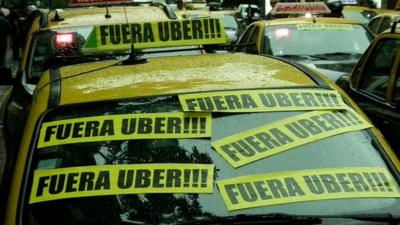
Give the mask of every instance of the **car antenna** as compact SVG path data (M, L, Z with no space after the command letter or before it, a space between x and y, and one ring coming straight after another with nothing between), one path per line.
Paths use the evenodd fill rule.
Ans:
M106 11L105 18L109 19L110 18L112 17L110 13L109 15L109 7L107 2L105 3Z
M122 65L126 65L141 64L145 63L148 61L144 58L142 58L137 54L136 54L134 46L133 35L132 29L130 29L131 40L130 43L131 50L128 58L122 61ZM129 24L128 16L127 15L126 8L124 5L123 7L126 20L126 23Z

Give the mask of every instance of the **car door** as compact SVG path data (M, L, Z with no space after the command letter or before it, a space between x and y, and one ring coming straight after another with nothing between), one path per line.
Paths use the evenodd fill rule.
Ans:
M366 113L374 123L380 128L382 133L390 140L395 138L395 136L400 137L400 109L399 111L400 95L399 66L400 62L400 38L398 34L396 38L390 38L394 34L389 34L384 38L380 38L369 50L364 62L359 64L353 75L357 78L352 80L354 82L351 89L351 96Z

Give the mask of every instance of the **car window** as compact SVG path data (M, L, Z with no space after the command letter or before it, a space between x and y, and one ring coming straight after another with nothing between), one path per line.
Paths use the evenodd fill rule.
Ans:
M266 26L264 33L264 43L268 43L268 45L265 44L263 49L267 55L269 52L276 56L311 56L317 54L332 54L332 56L336 57L335 53L339 52L352 54L357 56L361 56L369 45L369 43L373 40L373 36L361 25L335 24L327 24L327 26L337 26L338 28L331 29L322 24L312 25L314 24L300 24L298 25ZM329 56L324 55L325 58ZM315 25L318 28L314 28Z
M381 19L381 17L377 17L379 18L375 18L369 22L368 27L375 33L379 32L378 31L379 26Z
M255 25L250 26L247 30L246 28L246 30L238 42L239 45L242 44L246 44L250 42L250 40L249 40L251 36L253 29L254 31ZM239 46L235 49L235 51L240 52L245 52L247 48L246 46Z
M44 71L50 67L50 65L49 61L53 56L53 50L51 47L50 41L48 41L52 39L53 32L46 32L38 35L34 40L32 50L32 56L27 68L29 81L28 83L37 83L40 77Z
M400 40L394 39L384 39L378 43L376 48L372 52L365 65L360 86L360 90L361 89L368 93L378 97L382 99L386 99L386 95L389 83L389 80L392 68L394 65L395 58L397 53L400 48Z
M257 47L257 45L256 45L259 34L259 30L260 30L258 26L254 26L256 27L254 28L249 41L251 43L255 43L249 46L247 46L246 51L246 53L257 54L259 53Z
M228 210L216 186L211 193L161 193L164 187L185 186L189 189L205 185L203 175L189 171L187 177L179 181L177 177L183 176L188 171L165 173L158 172L157 178L169 177L173 180L169 184L150 181L144 170L119 171L118 186L127 191L126 194L109 194L82 197L78 194L68 194L102 189L106 194L110 188L108 173L100 172L110 167L130 165L151 167L153 163L164 164L214 165L213 176L214 181L257 174L302 171L321 169L336 171L349 195L357 189L362 190L369 196L379 191L378 186L361 188L371 179L357 173L357 168L379 168L388 170L379 152L380 145L368 130L355 130L324 138L260 160L238 168L234 168L212 148L212 142L220 139L258 126L309 113L304 111L287 112L231 113L216 113L212 115L212 138L179 138L157 139L153 138L112 140L106 141L101 138L87 142L62 144L53 143L52 146L38 148L35 140L32 165L28 174L27 196L43 196L44 192L60 196L60 199L43 198L40 202L20 200L23 205L22 213L25 225L76 224L185 224L193 221L216 219L220 217L236 215L256 215L272 213L280 213L302 215L342 215L366 213L400 215L400 199L388 197L384 198L359 197L325 200L306 201L289 204L282 201L283 204L253 207L248 209ZM182 111L177 95L159 97L141 98L130 100L74 105L58 108L47 113L36 132L47 130L44 139L66 140L72 136L81 138L104 137L112 134L114 127L127 135L150 134L155 125L165 132L177 131L177 126L183 128L182 132L194 133L202 132L203 126L194 126L198 121L176 123L177 119L171 120L171 130L165 120L150 124L148 119L138 120L134 119L135 115L154 113L174 113ZM330 177L323 182L315 174L308 183L317 196L329 190L336 196L341 188ZM278 190L273 196L278 201L288 196L287 187L294 196L302 193L292 182L288 187L278 184L276 178L270 185ZM239 188L241 194L249 203L258 197L250 183ZM309 131L293 123L293 132L304 138L312 132L320 132L316 126L308 127ZM150 184L154 185L156 191L152 193L128 194L140 186L145 186ZM235 154L248 155L252 153L245 143L237 142ZM267 145L278 145L286 138L277 132L278 142L264 135ZM59 170L59 175L44 176L34 185L32 177L39 173L51 173ZM269 193L271 196L261 195L262 199L271 199L273 194L263 184L256 189L261 193ZM122 127L109 121L118 116L124 116ZM94 119L99 116L107 116L107 126L104 119L100 126ZM347 175L341 172L345 168L353 174L354 186ZM350 127L359 123L354 120L345 119ZM257 150L261 142L249 140ZM81 172L66 174L64 172L80 168ZM82 172L88 168L96 169L96 174L89 172ZM335 121L335 126L344 126L344 122ZM61 125L55 124L60 120L69 121ZM240 193L235 190L232 199ZM60 192L70 197L63 198ZM338 224L334 221L323 224ZM79 118L88 120L80 123ZM160 114L153 118L162 118ZM332 176L326 173L325 177Z
M390 29L392 20L390 17L384 17L382 21L381 26L378 33L380 33L388 29Z
M223 15L224 27L227 30L232 29L237 30L239 29L239 25L237 21L233 15L225 14Z

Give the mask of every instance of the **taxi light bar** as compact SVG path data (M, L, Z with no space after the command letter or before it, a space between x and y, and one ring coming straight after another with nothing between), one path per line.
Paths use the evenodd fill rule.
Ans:
M331 13L331 11L327 5L323 2L288 2L286 3L277 3L273 9L272 8L271 14L275 15L278 14L304 14L308 13L317 14L327 14Z
M284 37L286 37L286 38L290 36L290 30L287 28L283 28L275 30L275 39L278 40Z
M57 33L55 36L55 42L57 46L63 46L73 44L75 41L75 35L72 33Z

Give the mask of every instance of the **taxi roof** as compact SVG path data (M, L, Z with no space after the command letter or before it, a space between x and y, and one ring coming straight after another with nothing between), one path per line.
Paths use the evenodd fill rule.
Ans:
M376 17L382 17L387 16L393 18L398 17L400 16L400 12L398 11L386 11L388 12L384 12L382 13L377 15Z
M289 86L313 86L317 84L303 72L295 67L276 59L263 56L254 55L226 53L227 54L212 54L189 56L149 58L146 63L133 65L116 65L117 61L109 61L68 66L60 69L61 85L60 105L139 97L216 90L248 89L257 88ZM47 71L37 86L38 91L49 85L43 80L49 80L49 71Z
M266 26L282 25L299 24L309 24L313 23L320 24L360 24L357 20L340 18L328 17L317 17L313 18L285 18L270 20L266 20L260 21Z
M363 6L349 5L347 5L343 7L343 11L352 11L356 12L367 11L377 11L377 9L367 7Z
M53 21L55 14L53 11L49 17L49 28L52 29L79 26L102 25L107 24L111 24L126 23L126 18L123 6L110 6L108 8L111 18L105 18L106 12L106 8L91 7L77 8L72 8L66 9L60 12L59 11L59 15L64 18L62 21ZM152 6L127 6L125 7L129 22L154 21L164 21L169 19L165 12L161 8Z

